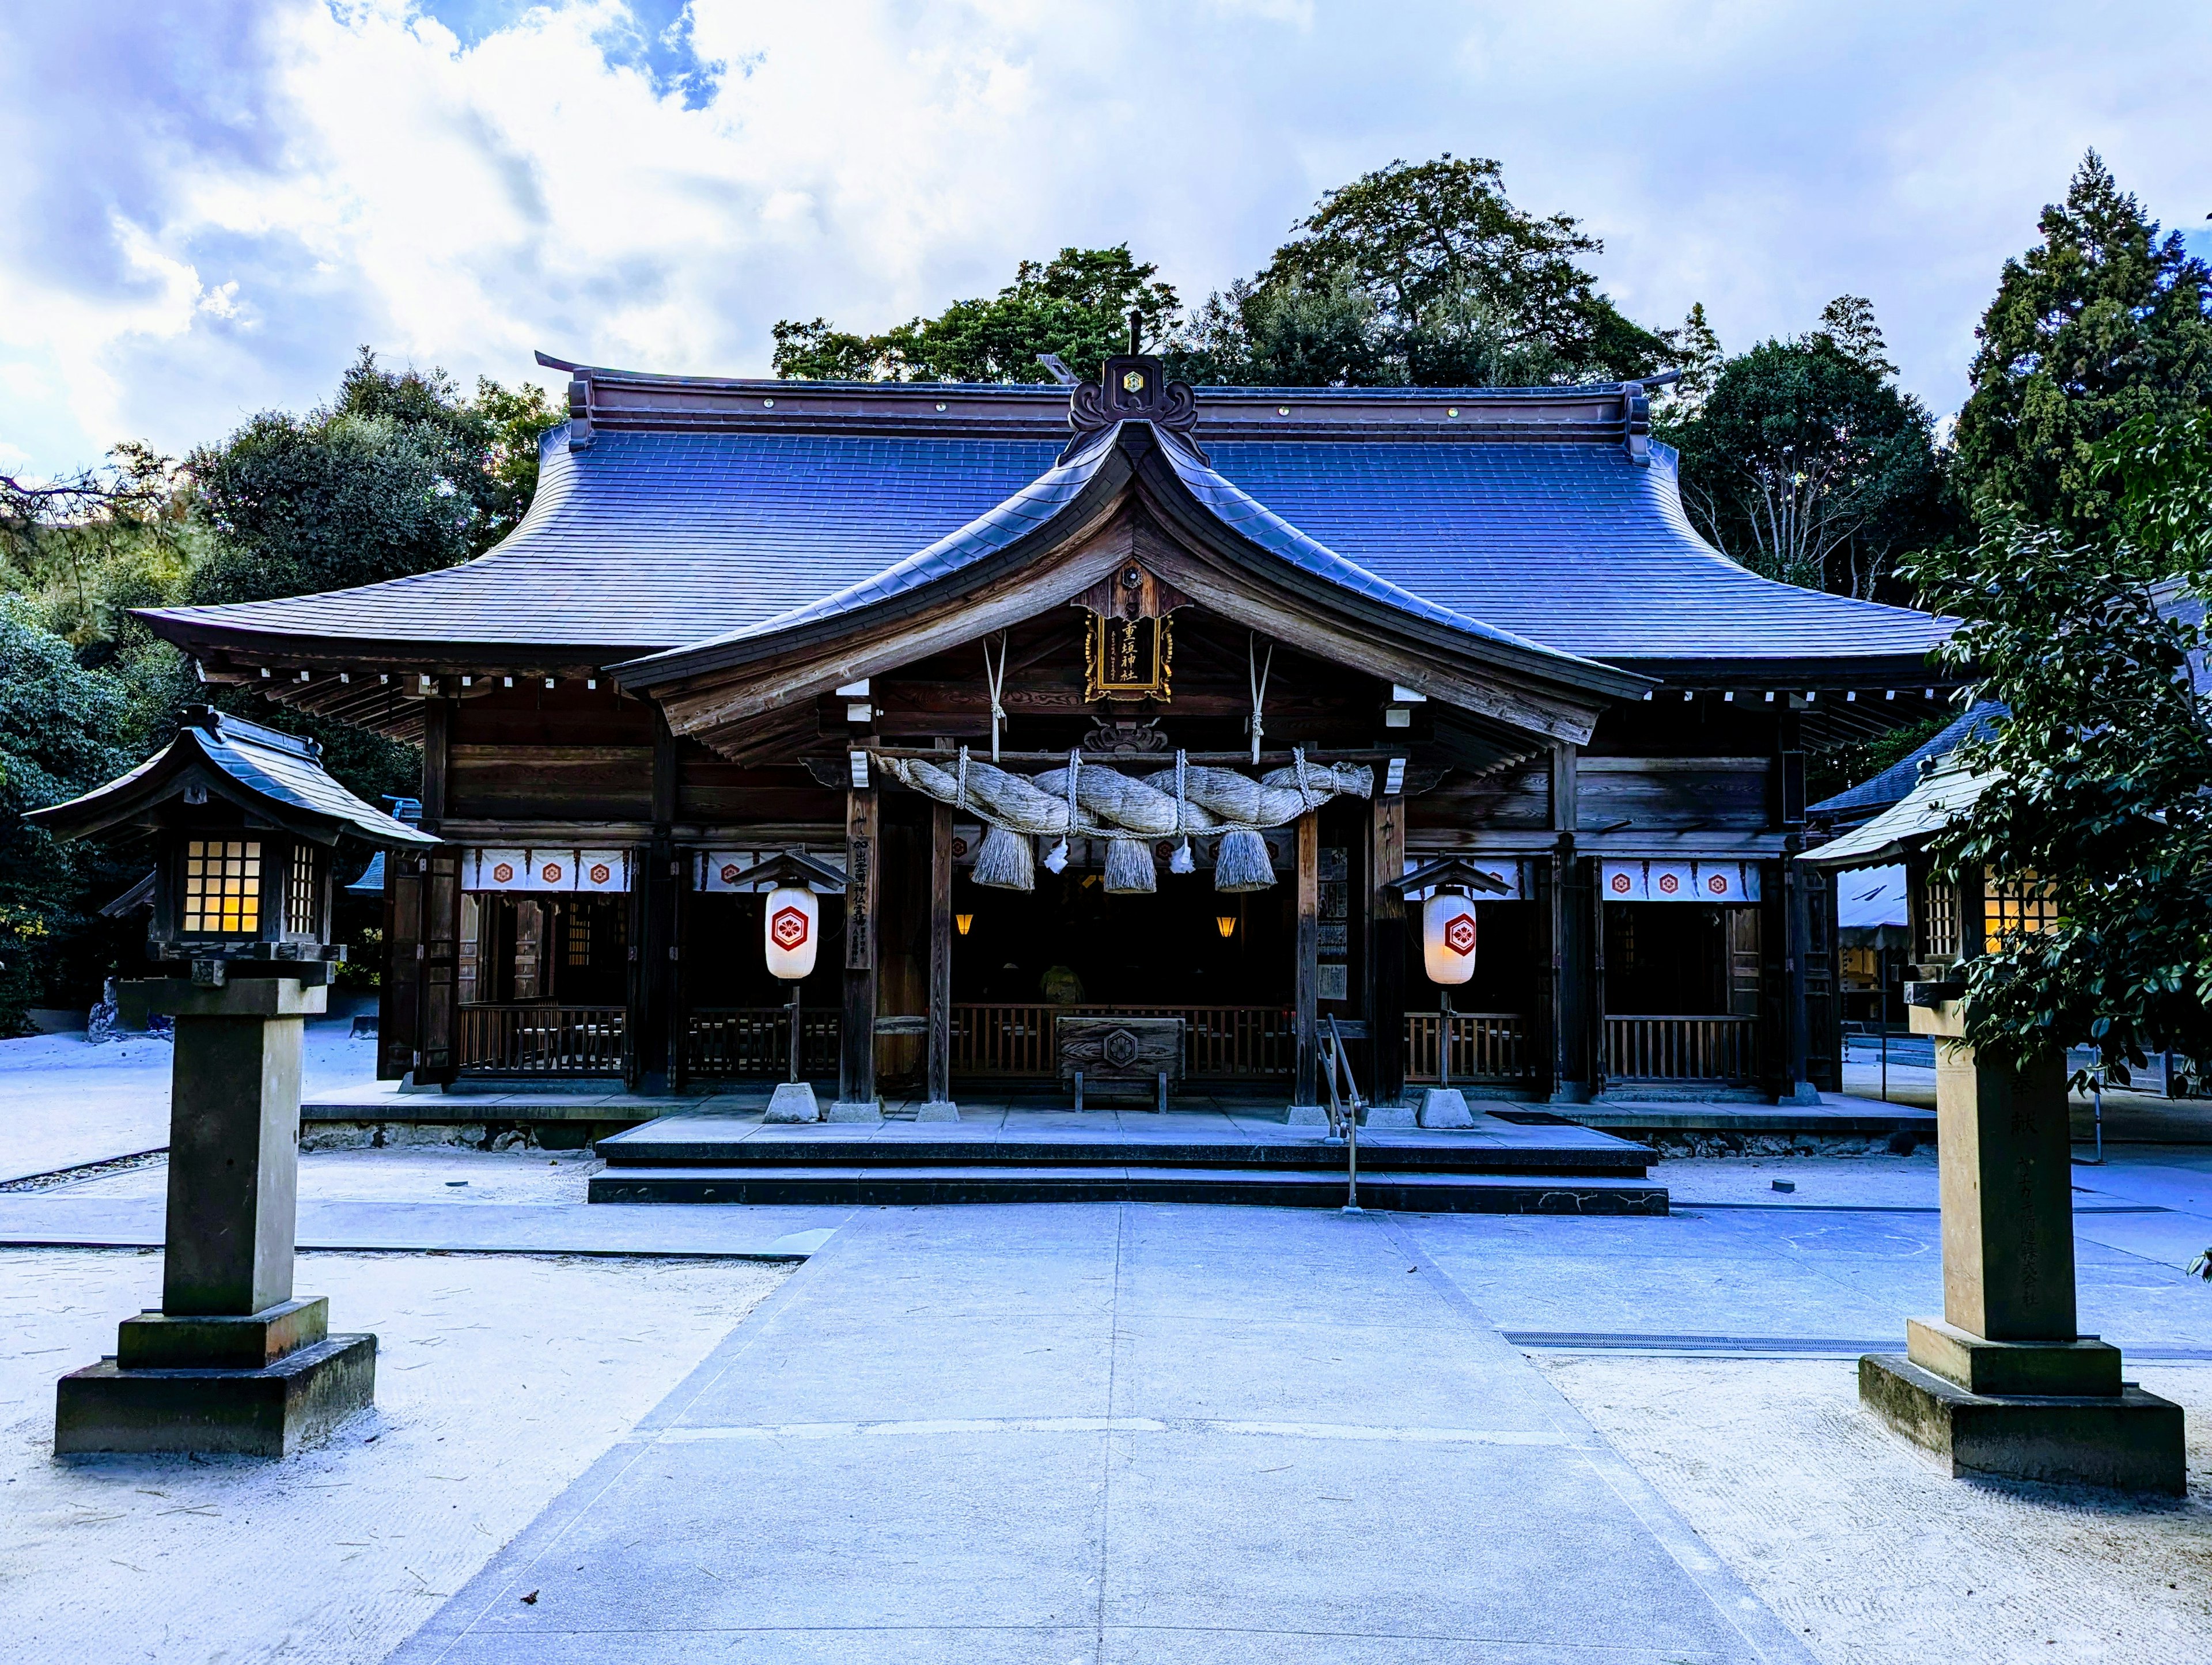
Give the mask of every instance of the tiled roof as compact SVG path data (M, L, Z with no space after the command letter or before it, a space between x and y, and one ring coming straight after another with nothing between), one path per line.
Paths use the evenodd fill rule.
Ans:
M1042 504L1057 489L1059 445L1043 439L601 428L587 449L571 449L562 428L547 436L539 492L522 525L495 550L464 566L358 589L231 606L162 609L149 615L165 635L205 641L210 629L307 638L612 650L618 659L735 634L942 555L937 545L1012 502ZM1202 402L1199 436L1209 452L1219 511L1274 541L1307 544L1445 612L1569 654L1612 660L1759 662L1917 661L1945 628L1927 616L1771 583L1727 561L1695 536L1680 506L1672 453L1653 445L1649 465L1633 460L1620 441L1405 436L1405 426L1260 441L1208 438Z
M320 748L313 743L206 708L188 708L186 720L167 748L116 779L81 797L30 813L29 817L64 837L87 836L125 823L170 794L182 790L177 778L190 774L195 763L207 764L237 788L216 787L235 801L271 815L277 823L331 837L341 832L384 845L435 844L436 838L393 817L352 794L322 768Z
M1996 702L1978 702L1961 715L1908 755L1883 771L1832 797L1809 806L1808 813L1849 823L1867 818L1906 797L1934 762L1946 756L1966 738L1984 732L1996 719L2008 714L2005 706Z
M1048 522L1078 497L1115 448L1127 426L1144 433L1146 425L1117 423L1095 434L1060 465L973 521L883 572L797 609L620 668L625 680L650 667L714 648L720 643L766 637L886 600L959 574ZM1575 657L1446 608L1389 582L1331 550L1232 484L1170 434L1159 433L1157 447L1194 503L1240 536L1300 571L1432 625L1568 667ZM1584 670L1607 676L1601 666L1585 662Z

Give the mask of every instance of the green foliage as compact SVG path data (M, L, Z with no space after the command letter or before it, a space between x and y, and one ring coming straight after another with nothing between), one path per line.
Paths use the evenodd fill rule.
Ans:
M60 844L21 819L22 812L71 799L118 773L125 760L118 747L128 716L126 696L112 678L82 667L69 642L40 625L31 607L18 597L0 598L0 1034L21 1033L23 1012L72 969L75 950L98 929L90 916L92 896L104 882L110 891L121 890L113 860L88 846Z
M246 601L356 586L435 569L478 554L514 528L535 486L537 434L555 420L536 386L514 394L484 380L474 402L463 401L442 372L385 372L364 347L331 405L305 416L263 412L221 445L195 450L184 466L196 489L195 512L217 534L215 550L193 572L185 593L193 603Z
M1670 424L1668 434L1680 449L1683 501L1707 538L1740 563L1765 575L1809 587L1872 598L1905 552L1949 537L1954 521L1928 411L1896 387L1870 306L1861 298L1844 296L1823 311L1822 328L1802 338L1769 341L1724 362L1690 419Z
M2118 1080L2154 1050L2212 1058L2212 737L2191 670L2208 646L2202 608L2160 606L2175 574L2172 550L2115 538L2099 542L2015 521L1993 526L1976 546L1923 558L1912 569L1930 605L1966 620L1944 655L1976 676L1980 696L2005 702L2012 716L1961 748L1962 759L2001 777L1937 845L1937 860L1957 870L2033 876L2051 887L2060 916L2055 928L2008 939L1998 951L1968 962L1967 1036L1977 1048L2013 1060L2088 1040ZM2128 445L2098 447L2091 465L2124 522L2165 524L2174 492L2201 501L2212 466L2198 425L2170 443L2136 428ZM2201 595L2207 574L2202 557L2179 573Z
M2092 150L2074 176L2065 200L2042 211L2040 245L2005 264L1998 292L1978 331L1981 344L1972 368L1973 391L1960 414L1956 443L1964 478L1979 517L1993 527L2014 516L2082 538L2100 538L2112 528L2116 483L2104 477L2097 447L2132 420L2169 422L2212 402L2212 269L2187 253L2179 233L2164 236Z
M1668 339L1631 323L1602 295L1579 261L1603 246L1568 216L1532 216L1510 202L1496 161L1444 156L1416 165L1399 161L1326 194L1261 274L1213 296L1194 312L1173 354L1174 372L1193 381L1218 384L1480 386L1544 385L1651 374L1672 355Z
M1883 773L1934 738L1954 719L1948 713L1905 723L1866 740L1843 744L1809 755L1807 765L1807 800L1814 804Z
M204 688L185 659L129 611L179 602L228 603L362 584L446 566L482 552L518 524L537 485L538 437L558 419L539 388L484 381L465 399L441 372L385 371L365 348L328 405L303 416L266 412L222 443L195 450L181 471L141 447L119 447L107 468L42 486L0 478L0 589L10 592L0 624L0 766L7 769L0 872L0 1031L19 1023L25 1004L83 1004L108 971L135 958L141 921L100 921L94 910L143 872L131 852L53 843L11 813L84 790L167 744L182 705L206 699L258 722L319 740L329 771L364 798L416 793L421 765L416 748L265 701L252 688Z
M1130 315L1137 314L1140 342L1157 343L1181 305L1173 288L1156 279L1156 266L1134 261L1126 243L1105 249L1063 248L1050 262L1022 261L1014 281L994 297L957 301L935 318L918 318L875 337L836 330L823 319L775 325L774 369L779 378L865 381L1042 382L1054 378L1037 361L1039 354L1056 353L1077 373L1094 372L1107 356L1127 350Z

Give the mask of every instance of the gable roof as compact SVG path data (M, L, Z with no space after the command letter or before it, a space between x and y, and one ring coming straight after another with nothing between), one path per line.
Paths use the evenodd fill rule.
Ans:
M877 574L804 605L706 640L612 667L627 686L650 686L770 651L794 633L918 596L935 586L969 577L979 565L1069 520L1103 479L1126 472L1143 473L1155 458L1166 470L1152 469L1156 487L1170 477L1182 489L1169 495L1212 520L1216 528L1282 563L1285 568L1468 641L1469 645L1536 664L1568 679L1620 696L1641 692L1641 680L1497 628L1391 584L1311 538L1223 477L1172 433L1146 422L1116 422L1076 447L1048 471L962 527Z
M1050 492L1068 428L1065 389L732 382L577 369L569 423L544 437L538 491L524 521L496 550L464 566L356 589L236 605L148 610L154 630L198 653L296 657L339 650L422 664L503 657L516 663L603 664L732 635L876 580L1018 501ZM1395 592L1555 651L1686 679L1913 681L1948 625L1925 615L1770 582L1728 561L1698 538L1682 511L1673 453L1639 434L1642 390L1632 385L1543 390L1199 390L1195 421L1207 477L1192 487L1276 541L1316 545Z

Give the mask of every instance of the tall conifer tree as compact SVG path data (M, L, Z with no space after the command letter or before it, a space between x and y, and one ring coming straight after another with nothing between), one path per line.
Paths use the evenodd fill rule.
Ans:
M2187 254L2179 233L2164 236L2094 151L2087 153L2063 202L2044 209L2041 245L2005 264L1998 292L1978 332L1982 344L1971 368L1974 389L1960 412L1955 441L1965 483L1984 525L2016 514L2082 538L2106 532L2116 507L2110 480L2101 479L2092 449L2131 419L2172 420L2212 399L2212 269Z

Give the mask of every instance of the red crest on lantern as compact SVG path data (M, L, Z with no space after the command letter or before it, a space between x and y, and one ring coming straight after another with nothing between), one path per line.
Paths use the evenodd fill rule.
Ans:
M1474 918L1462 914L1450 921L1444 933L1444 943L1454 953L1463 957L1473 953L1476 945L1476 928Z
M809 930L809 922L805 913L798 908L787 907L778 910L771 921L771 931L777 945L787 951L795 950L805 942Z

